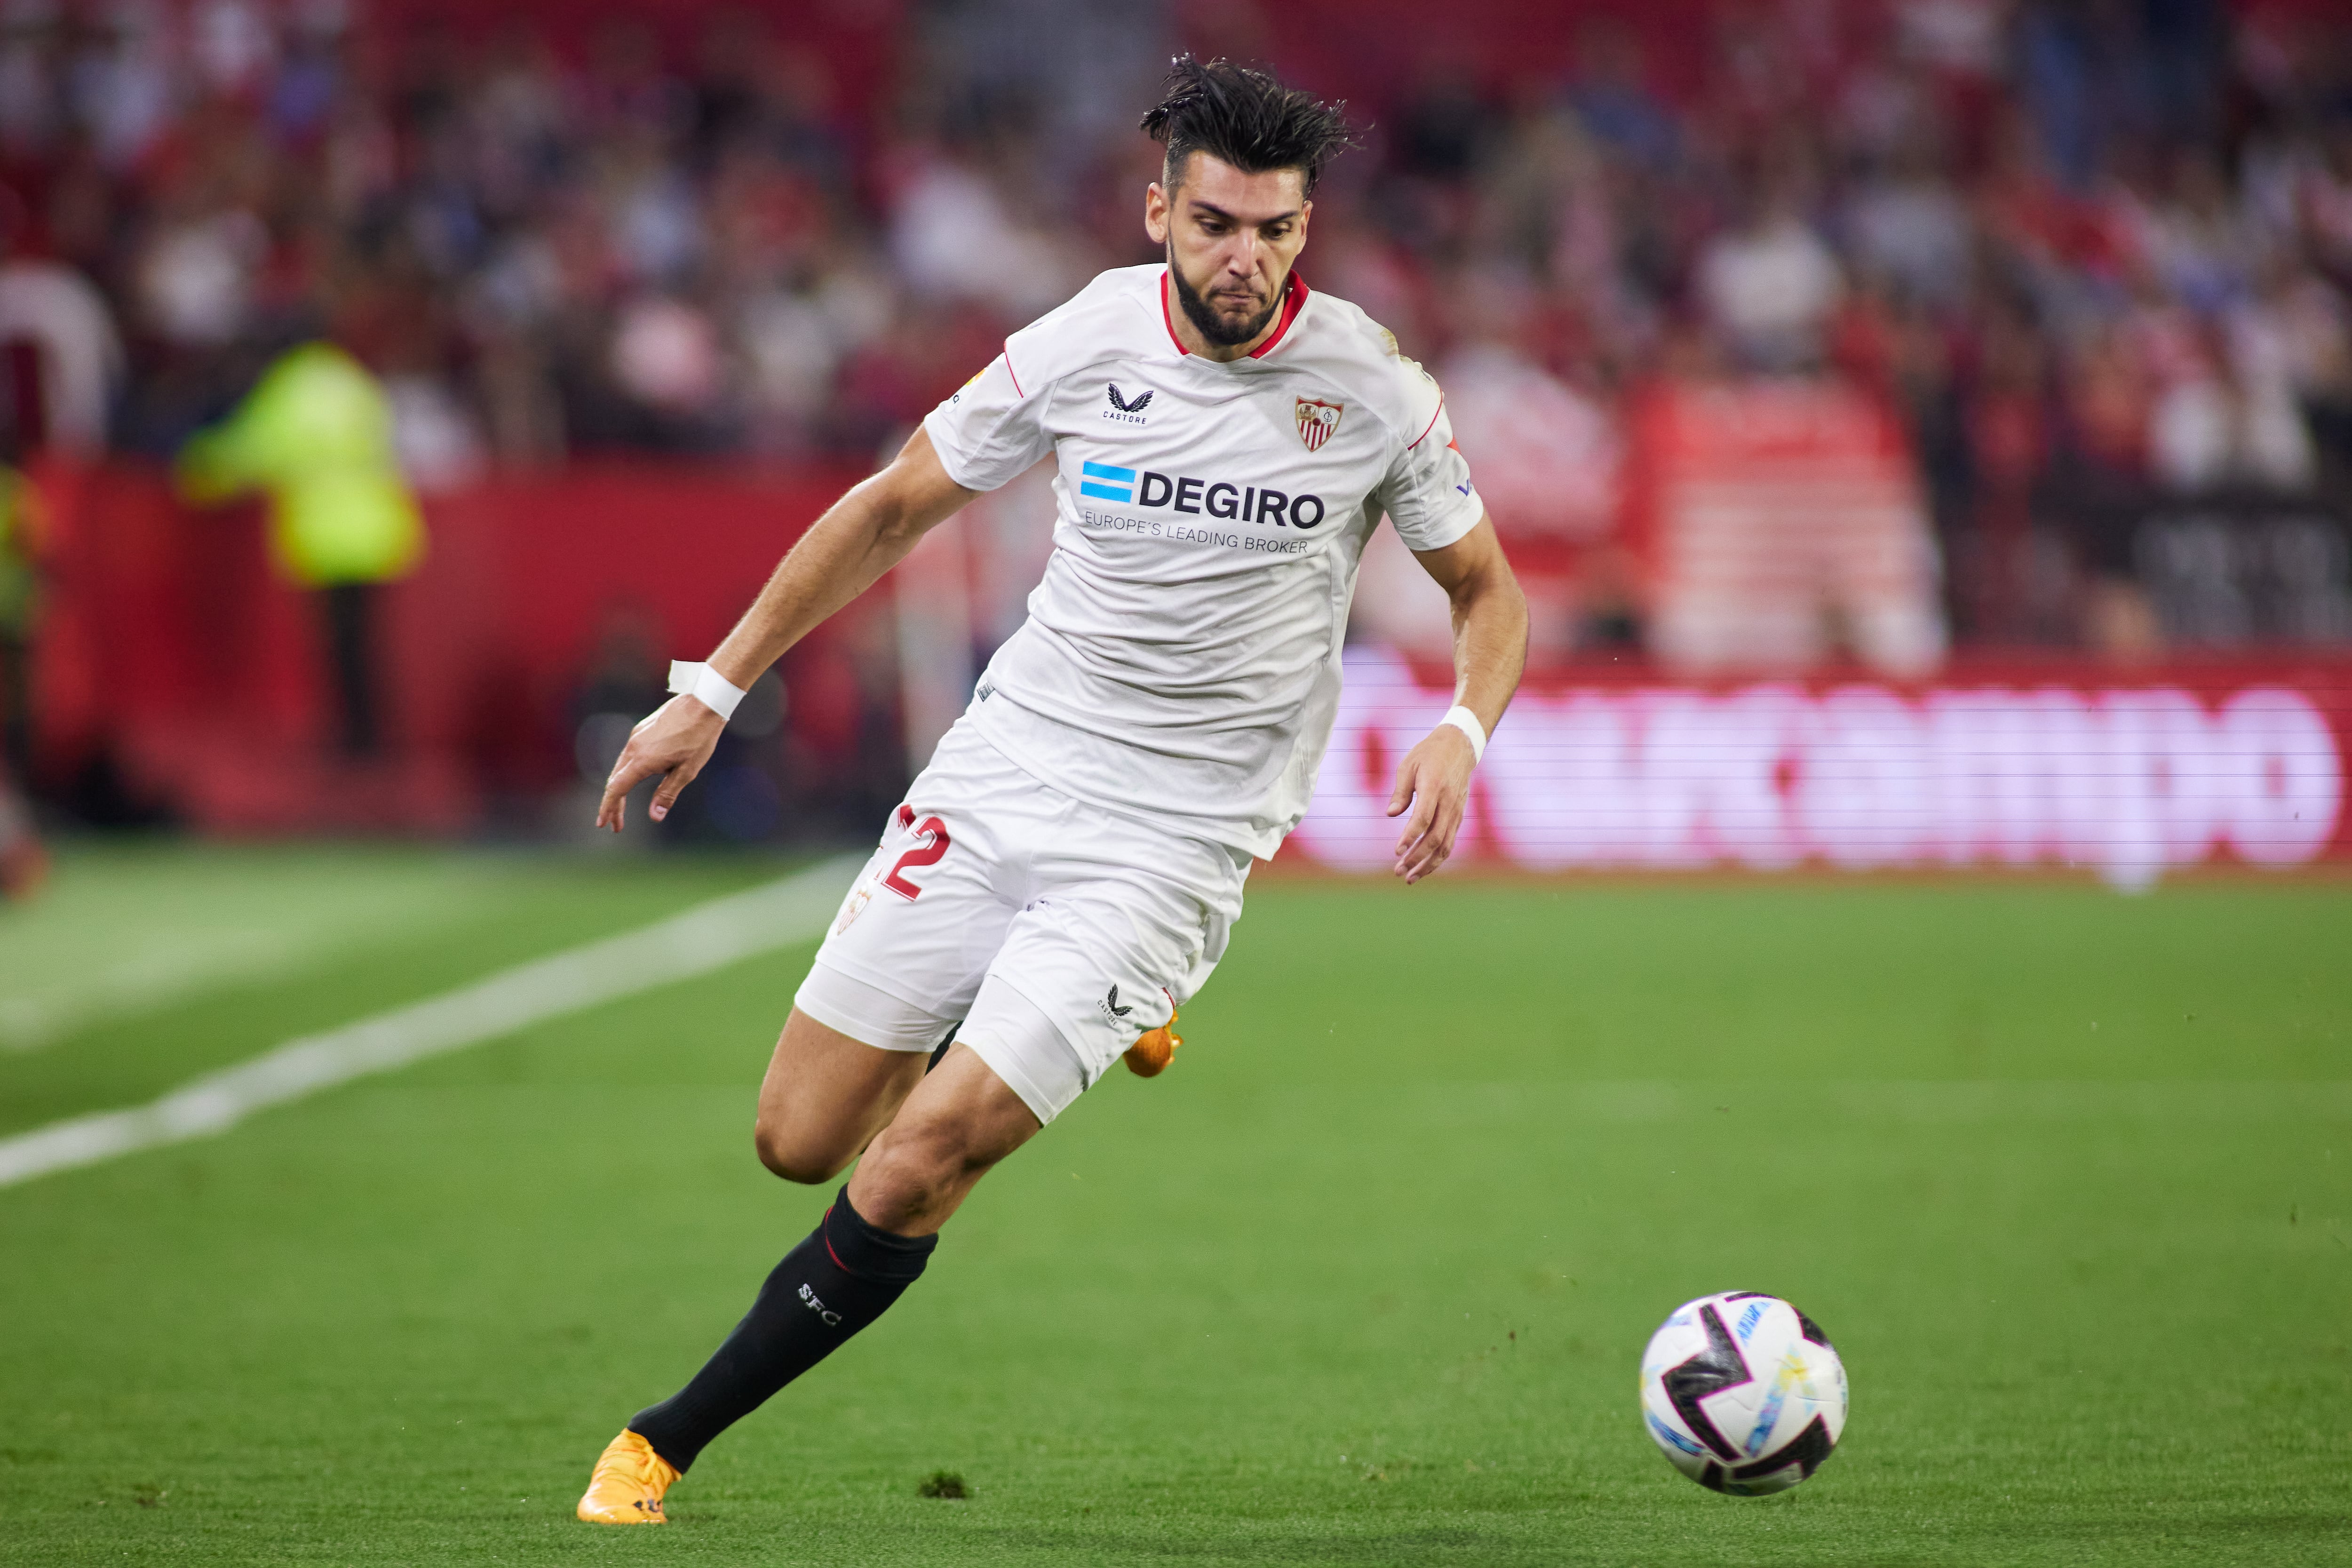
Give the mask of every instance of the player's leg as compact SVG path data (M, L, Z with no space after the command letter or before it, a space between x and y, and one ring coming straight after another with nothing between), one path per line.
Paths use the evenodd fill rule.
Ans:
M763 1164L791 1181L826 1182L858 1155L915 1091L936 1047L966 1012L1019 900L1002 889L1003 858L989 817L999 808L1018 815L1028 783L992 751L951 731L852 889L798 994L761 1087L754 1141ZM731 1334L684 1390L636 1415L599 1462L579 1515L598 1522L658 1522L664 1494L710 1439L877 1317L920 1274L936 1238L929 1232L903 1234L862 1216L844 1192L817 1227L783 1258Z
M812 1184L828 1181L849 1164L898 1110L940 1047L965 1016L987 963L1019 904L1002 889L998 836L970 809L955 811L954 838L940 816L904 807L852 890L800 989L761 1089L754 1140L762 1163L786 1180ZM985 804L994 779L975 775L961 748L941 747L950 767L928 772L912 798L929 800L935 792ZM909 876L901 863L919 855L922 868Z
M934 1237L982 1175L1043 1129L1038 1114L971 1047L959 1043L949 1049L937 1069L924 1079L873 1143L843 1192L857 1215L895 1235ZM990 1021L982 1014L974 1022L985 1033Z
M673 1397L637 1414L600 1458L577 1510L582 1519L599 1523L662 1522L665 1495L710 1440L878 1316L920 1275L935 1238L929 1231L901 1233L887 1222L868 1223L844 1191L822 1220L773 1269L745 1316L692 1380ZM755 1138L762 1163L788 1180L823 1182L856 1157L923 1079L931 1052L920 1047L890 1048L854 1038L794 1008L763 1083ZM946 1029L908 1007L902 1021L907 1037L934 1040Z
M635 1521L695 1460L710 1441L881 1316L922 1274L940 1226L985 1172L1035 1133L1041 1123L1028 1107L971 1050L958 1047L915 1089L819 1224L772 1272L746 1315L701 1370L673 1397L638 1414L607 1454L616 1468L604 1499L593 1483L581 1515L598 1522ZM635 1488L657 1481L650 1500Z
M961 1040L905 1099L816 1228L773 1269L749 1311L699 1372L674 1397L637 1414L601 1462L579 1512L597 1523L658 1521L663 1495L710 1441L881 1316L923 1272L940 1228L985 1173L1036 1133L1133 1040L1128 1014L1108 1015L1112 1026L1082 1051L1053 1017L1004 975L992 973L980 987ZM1024 913L1031 933L1016 944L1038 972L1025 982L1028 991L1088 992L1093 971L1077 979L1066 917L1052 899Z
M1226 921L1210 900L1182 884L1132 873L1113 880L1057 888L1013 918L996 963L978 988L956 1047L907 1095L816 1228L772 1270L750 1310L699 1373L674 1397L638 1414L607 1452L579 1511L599 1523L658 1519L662 1496L711 1440L882 1315L923 1272L940 1227L984 1174L1078 1097L1147 1029L1167 1022L1175 1002L1170 984L1194 985L1213 967Z
M924 1076L931 1053L951 1026L943 1021L927 1029L919 1047L908 1046L878 1047L819 1021L795 1006L781 1034L761 1089L754 1133L755 1147L764 1166L784 1180L811 1184L827 1182L847 1167L887 1124Z

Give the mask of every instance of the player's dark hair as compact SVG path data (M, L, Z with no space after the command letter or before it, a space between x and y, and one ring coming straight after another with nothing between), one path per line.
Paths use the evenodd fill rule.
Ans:
M1301 174L1306 193L1313 192L1327 160L1357 144L1341 101L1323 103L1307 93L1283 85L1270 75L1222 59L1202 63L1188 53L1175 58L1168 74L1164 98L1141 121L1141 130L1166 147L1166 183L1171 190L1181 180L1192 153L1204 153L1247 174L1296 167Z

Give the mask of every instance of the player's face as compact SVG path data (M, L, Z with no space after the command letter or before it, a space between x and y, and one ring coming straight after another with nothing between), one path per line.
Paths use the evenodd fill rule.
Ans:
M1196 152L1173 191L1155 182L1147 192L1146 228L1166 248L1184 313L1208 343L1218 349L1245 350L1267 331L1305 238L1312 204L1305 198L1303 176L1297 169L1246 174L1221 161Z

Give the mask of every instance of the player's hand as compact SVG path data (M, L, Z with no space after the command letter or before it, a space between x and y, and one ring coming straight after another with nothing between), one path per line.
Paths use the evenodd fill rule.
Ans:
M1411 808L1401 829L1393 871L1410 884L1435 872L1451 855L1465 816L1470 779L1476 759L1468 737L1452 725L1441 725L1412 748L1401 763L1386 815L1394 817Z
M619 833L624 824L626 796L640 782L656 777L662 779L650 802L648 816L656 822L664 819L684 788L709 763L726 721L695 697L676 695L633 730L607 780L595 824Z

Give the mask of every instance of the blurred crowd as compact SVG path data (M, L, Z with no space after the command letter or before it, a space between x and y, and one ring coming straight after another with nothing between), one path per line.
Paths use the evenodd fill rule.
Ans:
M1948 614L1958 636L1984 643L2126 646L2179 634L2207 600L2247 613L2239 576L2287 574L2311 591L2268 595L2287 624L2210 626L2214 636L2347 637L2341 528L2303 513L2343 489L2352 452L2352 365L2346 313L2352 255L2352 32L2193 0L2091 4L1899 0L1722 7L1679 97L1661 88L1641 33L1602 16L1585 22L1570 76L1504 91L1433 71L1385 117L1374 157L1342 174L1313 241L1318 274L1437 363L1463 442L1504 529L1604 539L1622 509L1628 403L1651 378L1832 377L1877 394L1902 419L1941 547ZM2263 527L2140 529L2147 515L2185 496L2226 502ZM2252 548L2281 561L2218 559Z
M865 457L984 363L1009 321L1042 311L1094 268L1132 257L1062 233L1090 172L1086 156L1015 169L1024 116L985 82L959 93L908 47L893 101L943 107L915 112L845 98L831 61L784 15L715 8L683 37L625 15L563 32L512 22L467 31L426 22L376 26L345 0L197 0L186 5L12 0L0 10L0 218L12 256L62 263L103 296L69 356L110 374L107 419L116 447L165 456L230 406L278 352L325 333L377 370L393 398L404 467L426 489L589 449ZM1167 50L1149 5L1114 48L1142 64L1118 107L1129 118ZM1051 220L1014 211L1013 172Z
M0 286L0 318L40 276L117 447L163 456L226 411L287 345L329 333L383 378L404 468L424 489L595 448L866 458L1097 268L1152 258L1136 214L1155 159L1133 122L1173 47L1264 58L1314 89L1349 92L1366 137L1320 192L1306 272L1363 306L1440 374L1498 521L1524 541L1559 542L1605 584L1624 498L1628 400L1654 375L1843 375L1899 408L1925 482L1959 634L2013 642L2082 640L2107 513L2162 492L2308 494L2336 483L2352 427L2352 30L2206 0L1797 0L1717 8L1662 62L1654 32L1595 6L1563 66L1521 75L1437 39L1370 98L1337 33L1305 53L1256 0L934 0L906 10L889 80L854 93L786 11L710 9L688 26L381 23L349 0L7 0L0 8L0 223L17 266ZM1601 592L1580 636L1607 637L1624 607ZM2197 573L2194 531L2173 550Z

